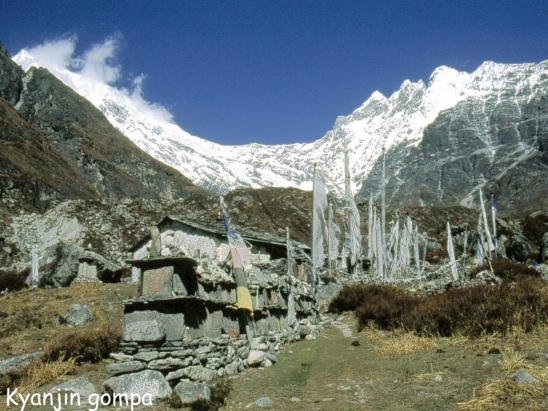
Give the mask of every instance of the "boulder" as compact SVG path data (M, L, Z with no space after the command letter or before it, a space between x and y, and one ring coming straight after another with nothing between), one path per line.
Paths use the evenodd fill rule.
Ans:
M166 376L166 380L170 382L171 384L173 381L180 380L184 375L184 369L180 369L173 371L169 372Z
M107 373L111 375L117 375L130 373L140 371L144 369L145 367L144 363L137 361L126 361L128 362L123 362L111 364L106 365L106 369Z
M87 377L78 377L80 378L73 379L55 386L49 390L50 393L65 392L71 392L77 394L79 394L81 398L87 398L91 395L98 392L95 385L90 382Z
M72 304L65 313L62 318L62 322L74 326L81 326L86 324L94 319L93 315L89 306L87 305L76 304Z
M248 355L247 361L249 366L258 366L264 361L265 357L265 352L260 350L251 350Z
M78 272L80 251L78 246L61 242L47 249L40 255L41 259L40 274L40 286L63 287L69 286L72 281L76 278Z
M135 394L140 395L142 399L147 394L149 395L152 401L169 397L173 391L170 386L160 371L150 370L145 370L137 373L125 374L111 378L105 381L104 384L105 391L114 394Z
M536 258L538 254L538 250L527 238L520 234L514 234L511 238L509 249L507 254L512 258L518 261L523 262L530 258Z
M183 406L187 406L192 404L199 400L204 400L209 401L211 397L211 393L208 385L202 382L182 381L175 386L174 390L177 395L181 401Z
M513 380L519 384L533 384L538 382L538 379L537 379L524 369L520 368L513 374L511 378Z

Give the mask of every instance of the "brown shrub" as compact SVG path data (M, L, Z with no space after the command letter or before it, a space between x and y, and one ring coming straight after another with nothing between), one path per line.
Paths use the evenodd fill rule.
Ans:
M21 375L19 374L14 373L11 373L7 374L0 374L0 395L5 395L7 391L8 388L13 389L14 389L21 377Z
M359 320L359 328L362 329L371 323L382 329L393 329L402 327L406 314L416 306L420 302L420 298L403 290L394 287L383 285L374 285L367 288L368 291L364 293L365 298L363 303L356 308L356 314Z
M484 285L450 289L442 293L420 297L391 286L365 285L354 286L353 290L345 287L329 307L332 312L341 312L340 307L354 306L360 330L370 325L383 329L401 328L422 335L446 337L457 334L472 336L495 333L505 334L513 328L519 328L525 331L530 331L535 327L548 321L548 289L544 281L540 279L528 277L515 284L506 282L496 286ZM360 304L357 300L359 295L362 299Z
M485 285L450 289L445 292L423 298L421 303L405 314L404 328L415 331L419 334L448 336L458 333L470 336L497 333L505 334L513 328L518 327L526 331L530 331L536 326L548 321L548 293L541 281L531 279L521 281L515 285L506 283L497 286Z
M491 264L495 275L505 281L510 281L515 282L528 277L541 277L541 273L536 270L523 264L515 262L509 259L503 258L499 258L491 262ZM473 278L481 271L490 269L486 262L482 265L477 267L472 271L471 276Z
M329 306L329 312L338 313L345 311L350 311L355 310L359 307L366 301L372 304L377 304L382 307L383 300L387 299L392 300L404 300L409 302L409 294L392 286L381 285L349 284L351 285L345 285L339 293L331 302Z
M8 271L0 270L0 291L6 290L13 291L17 291L22 289L26 287L25 281L29 274L29 268L19 272L13 271Z
M78 363L87 362L97 362L104 358L108 357L110 353L117 349L121 339L121 328L104 325L88 327L72 332L61 337L54 341L46 347L45 354L45 358L49 361L55 361L59 359L66 361L73 359Z
M231 381L228 377L224 376L226 377L221 377L214 379L210 385L211 395L211 402L218 408L226 404L226 401L230 392L232 388Z
M346 311L353 311L365 301L365 295L367 291L368 286L360 284L346 284L343 288L333 300L329 303L328 311L334 313L338 313Z

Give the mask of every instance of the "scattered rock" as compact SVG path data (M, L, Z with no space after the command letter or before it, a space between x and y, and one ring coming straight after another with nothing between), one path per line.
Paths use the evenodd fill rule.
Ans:
M211 393L209 388L207 384L200 382L182 381L175 386L174 390L180 399L183 406L191 405L193 403L199 400L204 400L209 401L211 397Z
M513 380L519 384L528 384L537 383L539 379L537 379L524 369L520 368L511 376L512 380Z
M268 397L262 397L255 401L255 405L261 408L271 408L273 405L273 401Z
M106 391L112 394L137 394L142 397L146 394L148 394L152 400L167 398L171 394L172 390L165 378L159 371L149 370L145 370L140 372L113 377L104 382L104 387Z
M74 326L81 326L93 321L94 318L90 308L88 305L72 304L65 313L62 318L62 322Z

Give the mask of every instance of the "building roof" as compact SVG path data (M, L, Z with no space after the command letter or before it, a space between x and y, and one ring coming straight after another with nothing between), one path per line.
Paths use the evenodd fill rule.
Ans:
M189 227L223 238L227 238L226 230L222 221L218 220L210 220L206 223L193 220L183 216L178 216L170 215L165 217L158 223L158 227L171 222L176 222ZM253 244L265 244L286 247L286 238L278 235L250 228L245 228L237 227L236 230L245 240ZM145 243L150 240L150 234L142 238L133 246L128 251L134 251ZM310 246L294 241L293 242L296 246L306 251L310 250Z

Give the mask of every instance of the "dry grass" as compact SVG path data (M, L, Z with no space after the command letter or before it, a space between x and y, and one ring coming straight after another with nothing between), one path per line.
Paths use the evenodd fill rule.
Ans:
M525 368L525 356L522 354L511 349L511 350L502 353L502 356L500 362L502 369L508 374L520 368Z
M399 330L393 331L384 331L372 326L368 326L363 332L371 343L378 354L386 356L406 354L416 352L434 350L444 346L458 346L463 345L469 340L461 335L456 335L449 337L431 337L419 336L411 332L407 332Z
M544 395L544 388L538 384L518 384L510 379L501 379L485 384L475 391L471 400L457 404L457 409L464 411L519 410L542 410L542 402Z
M28 393L35 392L40 387L50 383L62 376L72 373L76 368L75 359L70 359L66 361L60 360L49 362L43 362L40 360L35 361L25 368L23 375L24 374L18 385L19 392Z
M511 349L503 353L500 362L501 367L505 374L504 378L499 379L486 383L474 390L471 400L458 403L457 408L462 411L521 410L537 411L544 410L546 405L544 401L548 390L548 367L535 364L526 360L524 355ZM514 382L511 378L511 374L520 368L524 369L537 379L537 383L530 384Z

